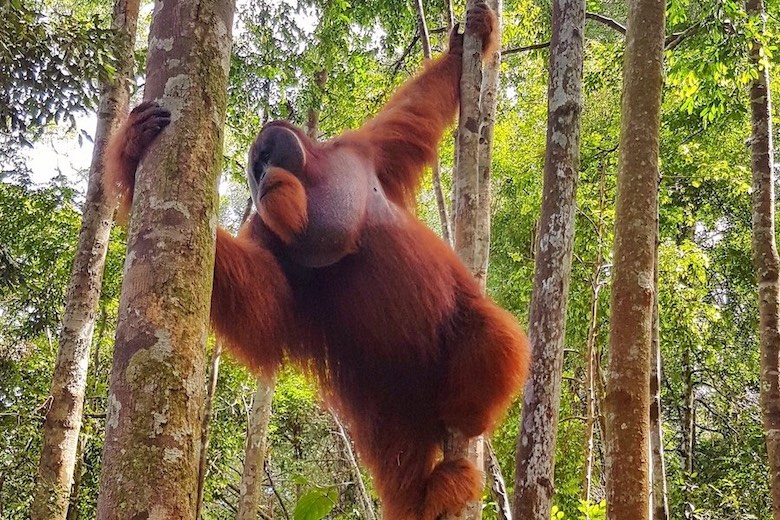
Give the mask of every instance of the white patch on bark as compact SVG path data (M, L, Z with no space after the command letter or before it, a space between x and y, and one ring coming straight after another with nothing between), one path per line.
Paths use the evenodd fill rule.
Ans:
M163 455L163 461L170 463L180 462L183 458L184 454L182 450L177 448L165 448Z
M174 39L172 38L159 38L151 37L149 43L149 48L154 48L163 50L169 52L173 49Z
M179 74L168 79L165 84L163 97L164 101L162 104L171 111L171 121L176 122L181 116L186 100L190 94L192 87L192 80L187 74Z
M153 423L151 435L155 436L159 435L163 433L164 426L168 423L169 409L166 403L166 405L161 412L152 412ZM146 408L145 406L138 408Z
M108 428L110 429L118 427L118 423L119 413L121 411L122 405L120 401L116 397L114 393L110 393L108 397L107 424Z
M188 206L180 201L174 200L168 200L154 196L149 196L148 201L149 207L155 210L167 211L172 209L178 211L185 219L189 220L191 217Z
M162 362L170 358L173 351L173 347L170 333L164 329L158 329L155 333L155 337L158 339L157 343L151 346L149 350L152 358L158 361Z

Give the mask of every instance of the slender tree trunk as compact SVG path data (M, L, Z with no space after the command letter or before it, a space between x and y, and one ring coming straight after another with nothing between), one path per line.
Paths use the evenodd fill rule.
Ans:
M337 415L332 412L333 417L349 463L350 467L360 498L360 503L363 514L363 518L367 520L376 520L373 504L364 482L358 463L353 451L351 441L341 421Z
M683 469L689 475L693 472L694 464L695 412L695 397L694 393L695 387L693 380L693 370L691 358L691 348L687 344L683 356L682 363L685 395L683 407L682 441Z
M140 0L115 0L112 26L117 32L119 62L114 83L102 86L89 180L76 255L73 265L63 318L58 351L51 388L51 404L46 416L34 498L30 514L31 520L66 519L82 417L89 359L89 351L93 335L112 220L113 207L107 202L101 183L103 170L102 155L107 141L127 110L129 95L129 81L134 65L133 48Z
M497 106L501 55L500 47L485 61L480 96L480 113L481 119L478 155L478 206L476 220L475 269L474 274L483 291L486 291L491 237L491 197L492 156ZM503 9L503 0L488 0L488 4L496 14L498 20L499 42L501 38L501 16Z
M456 162L454 179L455 205L453 217L454 245L456 251L466 266L475 271L477 213L479 205L479 125L481 120L480 107L480 91L482 83L481 41L467 31L464 36L463 51L463 67L460 84L460 108L456 147ZM468 0L466 8L470 9L476 0Z
M452 0L446 0L445 3L446 17L446 21L448 33L452 30L455 22L454 11L453 7Z
M485 440L485 450L486 454L485 461L485 470L489 484L491 496L496 503L498 508L497 515L498 520L512 520L512 516L510 499L497 457L489 440Z
M602 259L599 251L597 262L594 264L591 282L592 296L590 314L586 344L586 412L585 439L585 462L582 500L591 501L593 467L595 458L595 448L594 443L595 435L595 425L597 420L596 391L596 363L598 362L596 352L596 344L598 328L598 302L601 286L601 279Z
M654 290L651 344L651 372L650 387L651 397L650 420L650 441L652 472L651 486L650 490L651 494L652 520L669 520L663 434L663 424L661 412L661 397L660 393L662 372L661 370L660 333L659 302L658 298L659 260L658 256L659 236L659 223L656 221L656 246L654 262Z
M307 117L306 132L308 136L314 140L317 140L319 128L320 110L316 107L311 106L307 111ZM315 73L315 82L318 88L317 94L315 97L317 103L321 102L322 96L328 77L327 71L323 70L320 70Z
M83 434L79 436L76 457L76 462L74 471L73 482L69 500L69 504L66 516L67 520L78 520L80 515L79 498L81 484L83 472L84 453L84 445L86 441L86 436Z
M156 100L172 111L171 123L153 144L138 168L113 366L108 401L108 413L97 516L99 520L140 518L193 519L197 508L198 460L204 398L204 367L213 266L217 202L217 175L220 166L234 0L182 0L157 3L150 32L145 100Z
M271 414L271 408L275 384L275 377L262 375L257 380L257 390L254 396L249 419L247 435L243 470L240 487L240 494L238 504L237 520L253 520L257 519L262 489L262 478L267 445L267 432Z
M650 402L649 395L652 312L654 293L654 258L658 202L658 167L660 108L663 62L665 2L658 0L629 0L628 7L618 182L609 347L610 354L606 401L607 517L611 520L647 520L649 512L649 424Z
M200 519L203 505L205 483L207 470L207 456L209 441L210 428L213 417L213 413L214 401L219 372L222 349L222 343L218 340L214 346L210 362L209 375L206 392L203 420L201 427L201 445L199 457L198 474L197 501L195 520Z
M753 205L753 262L757 273L759 297L761 362L761 401L769 464L773 519L780 520L780 281L779 277L780 265L775 238L774 209L775 202L774 187L771 97L769 86L769 60L761 54L762 43L754 39L750 51L750 59L758 74L751 84L750 95L752 119L751 152L752 157L753 185L752 201ZM762 33L766 34L765 25L766 16L762 0L746 0L746 10L750 16L759 19Z
M543 199L540 218L533 291L530 311L529 338L532 348L531 378L526 385L517 447L514 514L517 519L550 519L554 486L555 445L559 411L567 303L574 232L574 214L579 162L579 148L585 8L585 0L554 0L553 5L552 34L549 68L547 144L545 157Z
M453 228L453 239L455 251L472 273L477 272L476 253L477 214L479 206L479 170L478 165L479 151L480 93L482 81L481 41L466 30L463 46L463 65L460 83L460 108L456 144L456 163L453 182L454 193ZM479 468L484 467L484 448L482 438L467 439L460 432L451 431L444 447L444 459L468 458ZM445 516L445 520L473 520L481 517L481 501L470 502L460 513ZM466 10L470 9L476 0L467 0Z

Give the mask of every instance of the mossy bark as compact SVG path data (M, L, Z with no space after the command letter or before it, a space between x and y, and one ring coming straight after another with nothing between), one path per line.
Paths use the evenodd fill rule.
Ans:
M176 2L156 2L152 20L144 99L156 101L171 111L171 123L150 148L137 173L109 396L109 407L98 506L98 519L146 518L193 519L197 506L197 482L204 394L205 351L214 260L214 246L217 217L217 178L222 155L222 141L234 0L183 0Z

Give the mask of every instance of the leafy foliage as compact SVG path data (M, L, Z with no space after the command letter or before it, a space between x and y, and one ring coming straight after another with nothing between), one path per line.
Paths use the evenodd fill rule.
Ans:
M11 0L0 4L0 75L0 132L17 142L29 145L48 123L60 124L66 122L75 128L75 114L96 106L99 89L98 83L112 77L115 69L114 45L115 33L108 28L105 20L96 15L86 17L49 14L34 10L19 0Z

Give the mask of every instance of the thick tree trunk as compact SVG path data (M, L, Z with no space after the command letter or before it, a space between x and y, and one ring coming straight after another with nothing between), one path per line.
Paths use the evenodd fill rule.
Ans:
M775 202L774 187L771 94L769 87L769 60L761 55L761 43L757 40L752 42L750 57L758 75L751 83L750 96L752 119L751 152L752 157L753 185L752 199L753 205L753 260L758 282L760 323L761 391L761 402L769 463L773 519L780 520L780 279L779 275L780 265L775 239L774 208ZM759 19L761 29L765 32L765 12L762 0L746 0L746 9L749 15Z
M267 432L271 414L271 408L275 385L275 376L260 376L257 380L257 389L254 396L248 424L243 471L241 480L238 507L237 520L253 520L257 519L262 491L262 480L267 444Z
M618 182L610 329L610 355L606 397L607 517L611 520L635 519L646 520L649 515L649 424L650 402L649 395L652 313L654 294L654 252L656 248L656 224L658 205L658 161L664 37L665 2L658 0L629 0L628 7Z
M51 402L44 425L42 447L34 498L30 513L31 520L66 519L81 425L89 359L89 351L93 335L114 208L107 202L101 182L103 172L102 157L107 140L119 124L127 109L129 94L129 81L134 65L133 45L135 40L139 0L115 0L112 26L117 32L119 62L114 83L103 85L97 114L98 118L88 185L77 249L73 265L63 318L51 389Z
M204 389L204 363L213 272L217 197L217 174L219 170L234 6L233 0L157 2L150 33L145 100L157 100L171 111L172 122L152 145L138 170L114 357L108 401L109 405L98 506L99 520L140 518L192 519L197 508L197 485Z
M203 421L201 427L201 445L199 457L196 514L194 519L199 520L201 517L201 513L203 505L205 482L207 470L207 459L210 428L213 416L214 399L218 380L222 349L222 343L218 340L214 346L211 358L204 407Z
M585 0L555 0L553 4L552 35L549 68L547 145L545 157L543 199L540 218L534 281L530 312L529 337L532 348L531 377L525 387L519 437L517 442L514 514L517 519L546 519L550 518L554 488L554 469L556 436L559 410L567 302L574 232L575 198L579 164L579 148L585 8Z

